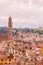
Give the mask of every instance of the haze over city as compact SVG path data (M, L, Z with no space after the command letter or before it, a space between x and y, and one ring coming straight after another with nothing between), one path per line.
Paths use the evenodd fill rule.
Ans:
M2 27L3 26L7 26L8 21L8 17L11 16L13 19L13 27L26 27L30 28L43 27L43 0L0 0L0 26Z

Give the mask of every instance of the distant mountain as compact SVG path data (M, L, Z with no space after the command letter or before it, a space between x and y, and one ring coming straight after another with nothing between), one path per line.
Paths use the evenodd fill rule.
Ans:
M42 31L43 29L43 27L40 27L36 29Z
M43 34L43 27L41 27L34 29L25 28L19 29L21 28L12 28L12 33L15 34L17 34L15 33L22 30L27 33L29 32L36 33ZM0 34L3 33L7 33L8 31L8 27L0 27Z
M8 31L8 27L0 27L0 34L5 33L9 32ZM12 33L15 34L16 30L17 29L12 28Z
M5 34L8 30L8 28L6 27L0 27L0 33L4 33L5 31Z

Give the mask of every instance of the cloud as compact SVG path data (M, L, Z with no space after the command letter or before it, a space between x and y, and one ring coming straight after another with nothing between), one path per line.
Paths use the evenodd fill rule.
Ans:
M9 0L0 0L0 4L5 3Z
M4 19L7 20L8 18L3 16L1 17L0 18L0 19Z
M21 26L22 27L22 26L24 27L27 26L27 27L39 27L39 26L43 26L43 0L0 0L0 19L2 19L0 20L2 26L2 24L4 25L7 25L6 21L7 21L9 16L12 16L13 19L13 27L16 27L17 26L19 27ZM5 22L5 23L3 24L3 22L1 22L1 20ZM4 21L5 20L5 21Z

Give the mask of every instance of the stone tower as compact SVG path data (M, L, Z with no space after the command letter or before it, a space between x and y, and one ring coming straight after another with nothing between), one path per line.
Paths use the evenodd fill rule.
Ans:
M8 40L12 40L12 19L13 18L9 17L8 28Z

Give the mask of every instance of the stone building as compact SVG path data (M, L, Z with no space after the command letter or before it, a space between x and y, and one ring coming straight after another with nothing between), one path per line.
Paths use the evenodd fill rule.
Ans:
M12 19L13 18L9 17L8 26L8 31L5 35L5 33L0 33L0 42L6 40L12 40Z
M13 18L9 17L8 28L8 40L12 40L12 19Z

